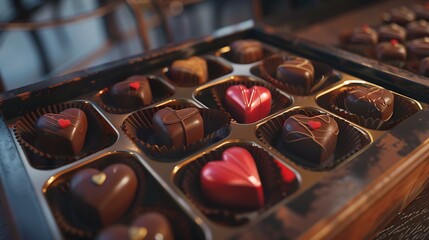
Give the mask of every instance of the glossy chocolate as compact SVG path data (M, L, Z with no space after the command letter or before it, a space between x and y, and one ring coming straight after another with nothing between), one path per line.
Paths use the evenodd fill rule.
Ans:
M138 181L134 171L128 166L124 164L113 164L101 171L93 168L89 168L81 170L74 175L70 181L70 190L77 199L75 202L76 213L81 221L96 226L106 226L115 222L119 219L127 212L135 197L138 185Z
M201 189L207 200L217 205L221 206L239 208L250 208L254 209L261 208L264 204L264 199L263 188L255 162L252 155L245 149L240 147L231 147L224 151L222 155L222 160L209 162L202 168L200 177L201 185Z
M406 32L405 28L394 23L386 25L380 26L378 30L378 34L379 42L387 42L393 40L391 39L395 39L400 42L404 42L406 38Z
M225 99L225 104L228 111L238 122L243 123L252 123L257 121L269 115L271 108L271 99L272 101L271 92L267 88L260 86L254 86L248 89L243 85L235 85L230 87L226 90Z
M429 57L425 57L427 58L422 59L419 65L419 74L425 76L425 77L429 77Z
M148 105L152 102L152 94L150 86L148 79L144 76L133 76L128 78L124 81L117 83L111 87L109 93L112 100L112 104L119 108L129 108L142 107Z
M389 42L384 42L377 45L375 50L376 56L377 59L381 61L405 61L407 56L405 46L397 42L397 40L392 40Z
M172 81L180 83L184 85L200 84L207 82L208 78L208 68L207 63L205 59L200 57L195 56L184 60L178 60L174 61L169 70L169 74Z
M378 33L372 28L367 25L363 25L363 26L355 28L350 32L347 33L343 36L342 37L341 41L345 43L360 44L364 44L373 45L377 43L378 41Z
M425 37L425 38L416 39L409 42L406 45L409 56L410 55L415 58L424 58L429 56L429 37Z
M136 218L130 226L120 225L115 225L107 228L101 231L98 235L96 239L99 240L174 240L174 235L170 224L166 218L162 215L158 213L154 212L151 212L140 215L137 219Z
M407 25L406 30L407 28L407 39L410 40L418 38L429 37L429 24L427 21L423 20L418 20L420 21L415 21L408 24Z
M86 114L81 110L77 108L71 108L65 110L58 114L46 113L37 120L35 129L37 137L36 141L36 145L40 150L53 155L76 155L81 151L84 145L88 124Z
M416 18L416 17L415 13L411 10L405 7L399 7L401 8L396 8L391 10L390 12L386 13L383 14L383 20L388 23L396 23L400 25L405 25L410 22L414 21Z
M230 52L232 60L235 62L244 64L249 63L251 63L262 59L263 57L263 48L262 44L258 41L254 40L238 40L233 42L230 46L231 52Z
M357 88L347 91L345 101L345 107L347 111L353 114L367 118L380 119L386 121L390 119L393 114L394 102L394 95L389 91L385 89L377 87L355 87Z
M299 114L288 117L284 123L282 137L284 145L287 150L308 161L317 164L324 163L333 153L335 149L339 132L339 128L337 122L332 118L326 115L319 115L311 117Z
M279 80L284 82L288 84L294 85L301 86L305 88L310 88L314 83L314 68L312 64L309 60L297 57L293 59L288 60L281 64L277 67L276 78Z
M152 122L155 136L160 144L171 146L175 148L179 148L183 146L188 146L204 137L204 125L203 120L197 108L187 108L179 110L174 110L168 107L166 107L156 112L153 117Z

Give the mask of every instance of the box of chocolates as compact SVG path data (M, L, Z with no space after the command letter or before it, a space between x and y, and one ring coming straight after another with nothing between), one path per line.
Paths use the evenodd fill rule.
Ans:
M427 100L421 97L429 88L417 80L419 76L399 74L371 65L371 60L329 50L323 46L288 36L280 37L256 28L231 29L215 35L111 63L5 93L1 100L0 178L10 221L16 226L16 234L23 238L68 239L273 239L369 237L391 216L421 190L427 180L428 168L429 115ZM415 94L409 94L411 89L419 89Z

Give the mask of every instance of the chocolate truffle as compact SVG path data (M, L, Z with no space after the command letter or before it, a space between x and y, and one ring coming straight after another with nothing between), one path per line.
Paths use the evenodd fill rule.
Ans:
M207 63L205 59L200 57L195 56L184 60L178 60L174 61L169 70L169 74L171 79L175 82L185 85L195 85L207 82L208 78L208 68Z
M271 92L267 88L260 86L254 86L249 89L242 85L235 85L230 87L226 90L225 99L225 104L228 111L238 122L243 123L252 123L257 121L269 115L271 108Z
M409 55L413 58L421 59L429 56L429 37L425 37L425 38L416 39L411 41L406 44L407 50Z
M344 34L340 36L340 39L343 43L365 45L373 45L377 43L378 41L378 33L372 28L365 24L363 26L355 28L351 31Z
M197 108L187 108L179 110L174 110L168 107L166 107L156 112L153 117L152 122L155 135L157 139L161 144L174 147L175 148L179 148L183 146L188 146L191 144L196 142L204 137L204 125L203 120Z
M164 216L158 213L154 212L150 212L140 215L130 226L120 225L115 225L107 228L101 231L98 235L96 239L99 240L174 240L173 232L169 222Z
M418 38L421 38L429 36L429 23L424 20L419 20L421 21L416 21L412 22L407 25L407 39L410 40Z
M421 61L419 65L419 74L425 76L425 77L429 77L429 57L427 57L422 60Z
M109 93L112 100L113 105L119 108L129 108L142 107L148 105L152 102L152 94L149 82L147 78L143 76L133 76L128 78L124 81L117 83L111 87Z
M312 64L309 60L301 58L296 58L285 61L277 67L276 78L279 80L291 85L302 86L300 87L308 88L312 87L314 83L314 68Z
M200 178L202 191L207 200L217 205L222 206L236 208L250 208L254 209L261 208L264 204L264 199L263 188L255 162L252 155L245 149L240 147L231 147L224 151L222 155L222 160L209 162L202 168Z
M53 155L76 155L81 151L84 145L88 124L86 114L81 110L77 108L70 108L58 113L60 114L46 113L37 120L35 130L36 128L36 145L40 150Z
M390 119L393 114L394 100L394 95L389 91L385 89L377 87L357 87L353 89L346 92L345 105L346 110L351 113L366 118L380 119L386 121Z
M379 42L384 42L389 41L393 39L395 39L400 42L404 42L406 38L406 29L394 23L391 24L385 25L384 25L380 27L379 26L378 33Z
M416 17L415 13L411 10L405 7L399 7L401 8L396 8L391 10L390 12L386 13L383 14L383 20L388 23L396 23L400 25L405 25L410 22L414 21L416 18Z
M339 128L337 122L332 118L326 115L319 115L311 117L299 114L291 116L284 122L282 137L285 148L296 155L310 162L317 164L324 163L333 153L335 149L339 132Z
M405 47L394 39L389 42L385 42L378 44L375 51L376 55L376 58L380 61L389 63L398 62L404 62L406 59L406 51Z
M263 49L262 45L259 41L253 40L238 40L233 42L230 46L231 51L230 54L232 61L239 63L245 64L254 62L259 60L263 58Z
M138 181L133 169L124 164L113 164L101 171L93 168L89 168L81 170L72 177L70 183L70 190L76 199L73 207L76 208L76 213L82 223L94 226L106 226L115 222L125 214L131 205L135 197L138 185Z
M417 19L422 19L428 21L429 21L429 4L427 3L423 5L414 5L412 8L415 14Z

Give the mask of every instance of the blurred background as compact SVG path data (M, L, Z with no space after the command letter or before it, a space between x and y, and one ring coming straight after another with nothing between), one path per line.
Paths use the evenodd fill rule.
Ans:
M368 2L378 2L369 0L249 0L0 0L0 91L14 89L49 78L108 62L161 47L169 43L179 42L191 38L209 34L218 28L251 19L257 22L272 25L281 25L286 32L305 26L320 19L325 19Z

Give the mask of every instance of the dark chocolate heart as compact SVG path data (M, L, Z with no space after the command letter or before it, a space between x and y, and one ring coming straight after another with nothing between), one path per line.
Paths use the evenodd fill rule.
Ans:
M179 148L182 146L188 146L204 137L204 125L203 120L197 108L187 108L179 110L174 110L167 107L157 111L154 115L152 121L155 136L161 144L172 146L175 148Z
M253 40L238 40L233 42L230 46L231 50L231 56L234 62L245 64L247 63L251 63L259 60L263 58L263 49L262 45L259 41Z
M353 114L367 118L380 119L384 121L389 120L393 114L394 100L394 95L389 91L385 89L377 87L358 87L354 89L346 92L345 107L347 111Z
M301 157L310 162L317 164L323 163L335 150L339 129L337 122L332 118L326 115L319 115L311 117L299 114L288 117L284 123L282 136L284 145L287 150Z
M241 123L252 123L257 121L269 115L271 108L271 92L267 88L259 86L254 86L249 89L242 85L235 85L228 88L225 95L225 103L226 107L231 114L235 119Z
M154 212L150 212L139 216L130 226L120 225L115 225L107 228L101 231L98 235L96 239L99 240L174 240L173 232L169 222L164 216L158 213Z
M315 74L314 72L314 68L312 64L309 60L301 58L294 58L287 60L281 64L277 67L276 78L279 80L291 85L301 86L305 88L311 88L314 84L314 78Z
M133 76L128 78L124 81L117 83L111 87L109 92L111 100L113 105L119 108L129 108L142 107L151 104L152 100L152 94L149 82L147 78L143 76Z
M264 197L263 188L255 162L252 155L245 149L240 147L231 147L224 151L222 155L223 161L212 161L206 164L201 171L200 179L201 183L202 191L208 200L216 204L224 206L243 208L261 208L264 204Z
M124 164L113 164L101 171L91 168L84 169L76 173L72 178L70 182L70 189L74 196L84 203L84 208L80 203L75 205L77 206L76 213L84 220L92 219L97 222L93 225L101 225L105 226L113 223L119 219L130 207L135 197L138 185L138 181L134 171L128 166Z
M46 113L37 120L35 129L37 137L36 142L36 146L41 150L50 154L59 155L77 155L83 148L88 125L86 114L81 110L77 108L71 108L63 111L58 114Z
M207 82L208 78L208 69L206 60L203 58L195 56L184 60L178 60L174 61L169 70L169 74L172 80L186 85L198 84L202 83Z

